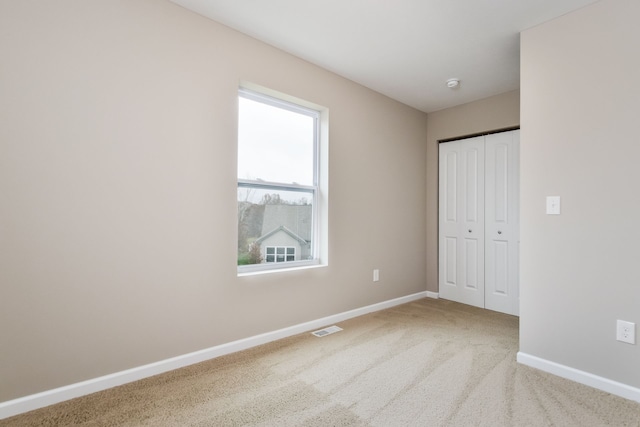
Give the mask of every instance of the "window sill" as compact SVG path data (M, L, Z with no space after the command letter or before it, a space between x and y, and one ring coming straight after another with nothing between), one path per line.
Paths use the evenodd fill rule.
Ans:
M262 267L260 268L256 267L248 269L244 268L242 270L238 267L238 277L252 276L259 275L275 273L281 273L285 272L312 269L326 267L327 264L320 263L317 261L307 264L292 266L276 266Z

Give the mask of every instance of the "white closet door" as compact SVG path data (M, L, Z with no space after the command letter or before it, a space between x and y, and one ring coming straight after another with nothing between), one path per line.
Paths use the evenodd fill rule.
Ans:
M484 308L484 248L484 137L478 137L444 143L439 145L439 178L440 182L439 201L439 291L440 297Z
M519 131L490 134L485 139L485 244L485 307L489 309L515 315L519 314L519 148Z

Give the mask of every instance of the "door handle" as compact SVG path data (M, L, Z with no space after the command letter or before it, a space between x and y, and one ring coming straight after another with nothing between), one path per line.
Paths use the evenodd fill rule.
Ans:
M471 233L472 233L472 229L469 229L468 232Z
M501 233L502 235L502 231L501 231L496 232L500 235Z

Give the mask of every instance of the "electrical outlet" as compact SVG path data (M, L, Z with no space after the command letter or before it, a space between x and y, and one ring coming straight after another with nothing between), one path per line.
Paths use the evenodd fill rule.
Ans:
M635 344L635 323L619 320L617 320L616 340L631 344Z
M379 271L378 269L374 269L373 272L373 280L374 282L378 282L379 280Z

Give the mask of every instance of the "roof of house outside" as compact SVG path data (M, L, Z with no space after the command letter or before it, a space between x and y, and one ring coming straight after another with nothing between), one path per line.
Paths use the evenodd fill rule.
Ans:
M274 204L265 206L264 216L261 236L259 240L263 239L268 234L283 227L296 238L301 239L307 242L311 242L312 224L312 205L298 205Z
M268 238L273 235L281 231L286 233L296 240L302 245L309 243L309 242L305 240L287 228L287 227L281 226L263 235L255 241L258 243L261 243Z

